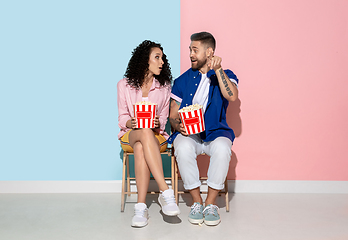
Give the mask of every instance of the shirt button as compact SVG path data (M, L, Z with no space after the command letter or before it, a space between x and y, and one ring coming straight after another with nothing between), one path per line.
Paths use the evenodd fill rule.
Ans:
M194 85L197 86L197 84Z
M196 78L196 76L193 77Z
M189 95L192 96L192 93Z

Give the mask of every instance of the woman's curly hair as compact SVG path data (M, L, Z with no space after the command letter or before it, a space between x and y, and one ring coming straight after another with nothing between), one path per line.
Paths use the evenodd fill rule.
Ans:
M124 77L127 78L127 83L133 87L137 88L137 89L141 88L148 71L149 63L148 65L149 58L151 51L154 47L160 48L163 54L162 59L164 63L160 75L153 75L159 82L161 86L171 84L172 78L170 65L166 57L160 44L147 40L145 40L140 44L133 50L131 59L129 61Z

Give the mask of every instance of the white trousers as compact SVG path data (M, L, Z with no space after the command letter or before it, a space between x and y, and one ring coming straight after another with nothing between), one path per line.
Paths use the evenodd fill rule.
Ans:
M225 137L218 137L213 141L207 142L203 142L198 135L184 136L180 134L174 140L175 155L181 176L184 183L184 188L188 190L194 189L201 186L200 176L196 158L200 154L204 153L210 156L210 161L207 176L208 176L207 185L213 189L220 190L224 188L224 183L228 173L230 158L231 160L231 150L232 144L231 140Z

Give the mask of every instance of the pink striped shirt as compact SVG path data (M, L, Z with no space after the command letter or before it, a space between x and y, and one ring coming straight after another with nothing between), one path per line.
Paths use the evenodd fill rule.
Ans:
M127 121L131 119L132 116L134 116L133 108L133 104L142 101L142 93L141 89L137 89L127 84L127 80L124 78L118 82L117 87L118 116L118 119L120 131L118 135L119 140L124 134L130 130L130 128L127 128L126 125ZM157 115L159 115L160 127L159 129L155 129L158 133L162 134L167 140L169 136L164 130L167 120L169 113L169 104L171 89L171 85L165 86L161 86L158 80L154 79L154 80L148 94L148 101L159 104L158 105Z

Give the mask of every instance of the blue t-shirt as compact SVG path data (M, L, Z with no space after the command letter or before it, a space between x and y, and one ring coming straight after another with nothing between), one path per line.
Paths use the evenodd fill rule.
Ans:
M209 94L207 106L204 115L205 127L205 131L200 134L201 139L205 142L213 141L218 137L227 137L233 142L235 135L232 129L228 125L226 121L226 111L229 103L227 99L225 99L221 93L217 77L214 70L210 70L207 74L207 76L211 81L209 89ZM191 68L175 80L172 89L172 99L181 100L180 109L187 106L192 105L193 98L201 80L202 74L197 70ZM238 84L239 81L236 76L232 71L227 69L228 70L224 70L227 76ZM174 132L167 141L172 143L179 132Z

